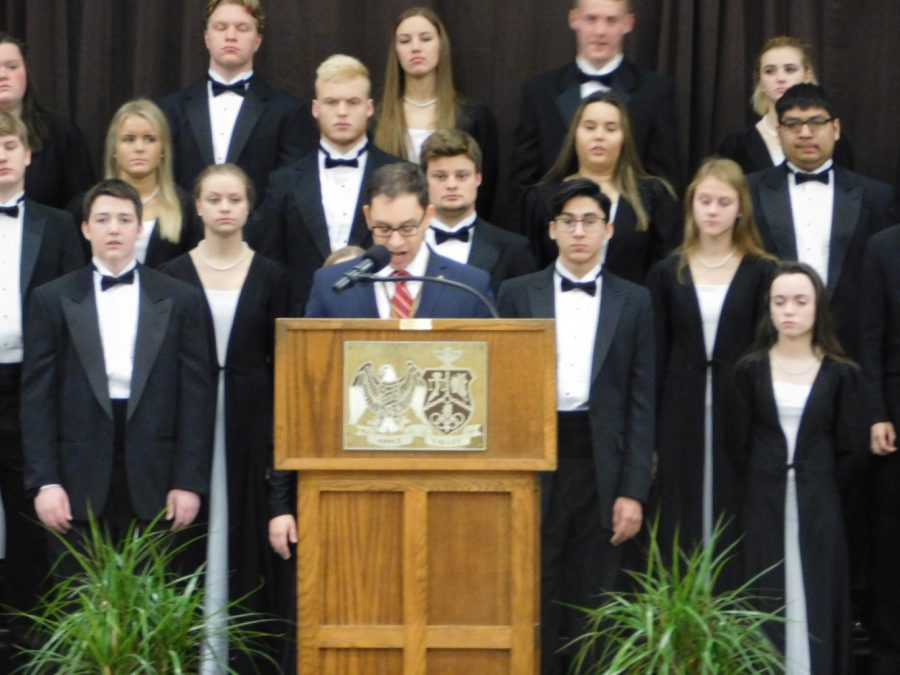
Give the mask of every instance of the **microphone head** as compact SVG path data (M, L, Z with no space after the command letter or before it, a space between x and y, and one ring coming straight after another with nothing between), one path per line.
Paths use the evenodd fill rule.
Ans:
M367 250L363 255L363 258L372 261L373 264L369 272L374 273L379 271L389 264L391 259L391 253L388 248L382 245L374 245Z

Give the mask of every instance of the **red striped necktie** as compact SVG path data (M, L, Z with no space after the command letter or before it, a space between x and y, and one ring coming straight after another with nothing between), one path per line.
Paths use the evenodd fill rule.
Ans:
M410 318L414 313L414 302L406 283L401 277L411 276L406 270L393 270L390 276L394 278L401 278L394 284L395 288L391 300L391 318L396 318L401 319Z

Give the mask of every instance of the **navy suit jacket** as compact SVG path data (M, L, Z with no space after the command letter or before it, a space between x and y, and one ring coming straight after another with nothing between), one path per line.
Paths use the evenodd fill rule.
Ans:
M61 484L68 493L74 519L87 520L89 507L99 518L107 504L113 463L114 424L94 290L92 267L86 266L34 290L26 324L22 387L22 426L25 488L32 491L48 484ZM127 405L125 460L128 492L137 517L149 521L165 507L167 491L176 488L207 494L210 476L215 399L216 373L207 340L209 318L202 292L143 265L139 271L140 294L130 398Z
M834 170L834 198L827 284L837 331L843 346L851 356L858 359L860 343L858 323L858 309L862 291L863 256L866 243L871 235L893 224L894 195L890 186L835 165ZM784 260L798 260L796 238L786 168L783 164L748 176L756 221L766 250Z
M582 99L577 65L572 62L556 70L539 75L525 83L513 147L511 181L513 204L517 204L521 195L526 188L537 183L556 161L574 113ZM674 84L671 79L625 60L615 72L611 87L625 100L630 118L632 134L639 153L648 172L667 179L677 187L683 184L683 172L675 111Z
M360 259L356 259L321 269L315 273L311 292L305 314L306 318L379 318L375 292L380 284L360 283L339 294L332 291L332 285ZM460 289L434 282L423 282L415 317L420 318L490 318L490 312L475 296ZM489 300L493 299L488 274L482 270L450 260L431 251L426 269L426 276L441 277L469 285L486 296Z
M655 420L655 356L652 305L648 289L605 272L602 284L600 310L591 369L591 385L588 406L598 494L603 525L611 530L613 504L618 497L625 496L646 503L651 483ZM555 318L554 264L541 271L505 282L501 288L498 303L499 313L506 318ZM550 497L550 474L545 474L542 486L542 507L545 513Z
M248 225L245 237L254 248L268 257L287 266L290 283L291 315L301 316L309 296L314 272L323 265L331 250L328 228L323 205L318 165L318 149L294 163L276 170L270 177L268 190L257 217ZM372 244L371 234L366 224L362 208L366 188L373 172L382 166L402 160L386 153L370 144L348 243L366 248Z
M226 161L239 165L253 181L258 196L264 195L269 175L275 169L298 159L315 146L318 136L310 111L310 105L269 86L259 75L255 74L246 94L234 127ZM184 189L191 193L196 178L205 167L214 163L207 80L203 79L190 85L186 89L167 95L157 102L167 116L171 130L174 159L175 180Z

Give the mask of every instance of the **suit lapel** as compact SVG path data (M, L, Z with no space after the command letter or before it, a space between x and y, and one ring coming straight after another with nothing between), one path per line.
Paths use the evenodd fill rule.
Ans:
M255 78L248 87L233 130L227 154L227 162L236 163L241 155L254 128L266 108L267 93L264 86Z
M527 290L529 306L531 311L530 318L546 318L551 319L555 318L555 301L553 277L554 273L554 265L550 264L528 287Z
M590 382L593 384L605 360L613 340L623 309L622 297L614 279L610 277L604 277L601 289L600 309L594 348Z
M859 221L862 205L862 188L857 185L847 185L846 177L837 167L834 172L835 179L833 213L829 250L828 273L828 287L832 290L837 287L845 258L855 231Z
M212 140L212 133L206 81L202 83L198 83L187 92L187 100L185 105L187 117L195 139L199 148L203 165L214 164L214 154Z
M20 291L23 301L26 296L33 274L42 243L46 220L45 216L33 215L34 208L26 199L23 219L22 242L20 265Z
M573 63L561 74L560 83L560 89L555 101L559 113L563 121L563 125L567 128L577 108L581 101L581 89L580 84L576 75L577 71L577 66Z
M436 283L423 282L419 297L419 303L416 309L416 316L427 317L434 317L442 305L441 299L447 287L442 284ZM428 262L424 276L438 277L442 277L445 265L437 260L437 255L432 249L429 254Z
M759 190L763 213L776 248L774 252L784 260L797 260L796 238L794 231L793 215L787 180L787 172L780 167L773 170L761 180Z
M171 316L173 301L170 297L159 297L155 292L155 285L151 276L141 273L137 328L136 333L130 395L128 403L127 415L129 419L138 406L150 373L166 334Z
M362 206L364 199L364 192L374 171L388 163L387 157L369 142L368 156L360 185L360 191L357 196L353 221L351 227L348 243L354 245L367 246L371 241L370 233L363 213Z
M613 74L612 89L624 100L626 104L630 101L631 93L638 88L639 82L639 72L629 63L625 60Z
M298 178L292 192L299 213L304 215L304 221L323 259L331 253L331 246L322 198L322 193L318 167L318 152L307 155L308 161L304 160L301 164Z
M94 293L91 267L87 267L77 276L75 292L71 296L63 295L60 299L63 312L72 342L82 364L92 392L105 413L111 418L112 410L99 325L99 318Z
M491 272L496 264L500 256L500 251L496 245L487 238L485 229L480 218L476 218L473 228L471 231L472 241L469 256L467 263L473 266L486 271Z

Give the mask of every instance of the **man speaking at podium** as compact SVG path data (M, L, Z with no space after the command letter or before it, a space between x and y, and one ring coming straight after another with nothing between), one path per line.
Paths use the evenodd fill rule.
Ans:
M403 162L380 167L372 176L363 210L374 244L386 247L391 255L389 261L378 270L372 269L372 275L384 280L353 284L343 292L334 291L332 286L361 261L357 259L317 270L305 313L305 318L490 318L490 309L473 294L439 282L405 281L407 277L423 277L441 278L467 285L491 300L490 278L485 271L453 261L437 254L424 244L426 230L434 215L434 206L429 203L429 193L426 178L417 165Z

